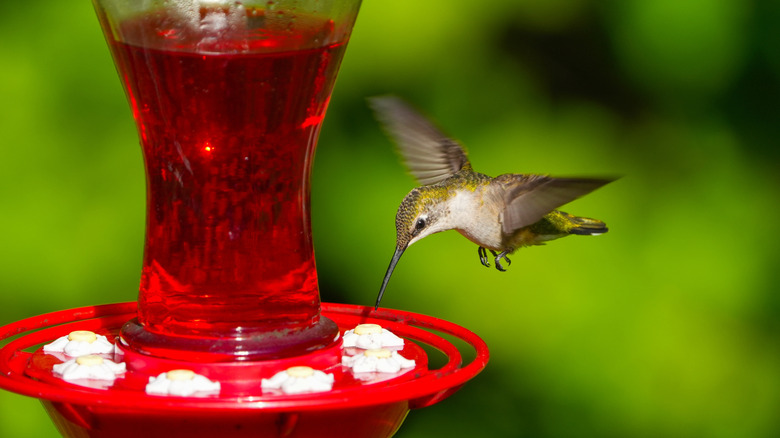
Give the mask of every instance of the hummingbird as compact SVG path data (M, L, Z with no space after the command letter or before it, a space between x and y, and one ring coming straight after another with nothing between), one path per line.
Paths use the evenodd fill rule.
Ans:
M412 244L432 234L448 230L455 230L478 246L478 256L482 265L490 268L489 250L498 271L505 271L502 258L508 266L512 263L508 256L521 247L545 244L549 241L570 235L598 235L608 232L606 224L599 220L572 215L555 209L615 180L611 178L561 178L538 174L505 174L493 177L474 171L463 146L457 141L445 135L429 120L400 98L393 96L382 96L368 99L381 125L394 142L408 169L420 184L403 198L396 215L396 248L384 277L374 308L379 306L391 276L404 251Z

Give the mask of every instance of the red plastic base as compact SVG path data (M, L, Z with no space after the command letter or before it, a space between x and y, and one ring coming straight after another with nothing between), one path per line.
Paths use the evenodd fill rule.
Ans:
M126 438L146 438L199 437L210 438L233 437L275 437L323 437L327 438L390 437L398 430L409 411L408 402L400 402L356 408L319 411L292 412L260 412L252 410L222 412L218 411L178 412L164 412L125 410L94 406L75 405L44 401L43 404L61 434L67 437Z
M25 395L40 398L62 434L70 437L175 436L206 437L220 436L287 437L389 437L396 431L410 409L425 407L446 398L485 367L489 355L486 344L473 333L447 321L408 312L348 305L322 303L322 314L337 323L341 332L363 323L379 324L407 340L401 355L416 360L416 367L395 377L376 374L358 378L333 360L340 355L340 346L330 346L309 355L276 361L222 363L218 364L186 363L128 352L124 358L128 365L128 372L109 387L91 387L68 383L51 374L51 367L62 360L55 356L42 353L39 346L75 330L91 330L114 339L122 325L135 316L136 304L132 302L62 311L26 319L0 328L0 341L25 333L0 349L0 387ZM202 397L168 397L147 395L143 389L149 377L172 368L192 369L222 383L224 387L218 396ZM287 366L306 364L335 375L334 389L328 392L293 395L263 393L258 382ZM430 329L460 339L476 349L476 358L464 367L458 348ZM420 345L427 345L442 352L447 358L446 365L429 371L427 355Z

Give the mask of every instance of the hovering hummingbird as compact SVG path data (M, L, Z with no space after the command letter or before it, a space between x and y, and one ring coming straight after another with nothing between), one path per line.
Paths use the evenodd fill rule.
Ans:
M397 237L396 248L382 283L376 302L375 310L379 305L389 280L404 251L412 244L431 234L453 229L478 245L479 259L483 266L490 267L487 251L492 254L496 269L505 271L500 259L511 265L510 255L520 247L540 244L569 235L598 235L609 231L604 222L594 219L574 216L556 209L612 181L604 178L560 178L534 174L504 174L494 178L474 171L462 146L456 141L446 136L413 108L397 97L387 96L368 99L370 104L389 135L396 143L402 157L410 172L421 185L408 193L399 206L395 220Z

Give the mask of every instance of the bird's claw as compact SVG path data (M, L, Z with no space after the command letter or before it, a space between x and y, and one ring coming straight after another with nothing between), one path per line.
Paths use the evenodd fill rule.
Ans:
M511 265L511 261L507 256L507 252L505 251L497 254L497 253L491 250L492 255L495 257L495 261L496 269L499 271L504 272L507 270L501 265L500 261L503 257L506 261L508 266Z
M503 266L500 261L502 258L506 260L507 266L511 265L511 260L507 256L508 252L506 251L500 253L490 250L490 252L494 258L495 262L496 269L504 273L506 270ZM490 267L489 261L486 248L482 247L478 247L478 252L480 261L484 267Z
M488 260L487 253L486 249L483 247L478 247L478 252L481 264L486 267L490 267L490 264Z

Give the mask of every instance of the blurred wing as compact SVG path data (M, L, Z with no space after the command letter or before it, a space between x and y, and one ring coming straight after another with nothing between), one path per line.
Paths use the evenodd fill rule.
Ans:
M444 135L427 119L399 98L391 96L369 98L369 103L388 134L396 143L406 165L413 176L423 185L435 184L451 176L466 166L470 166L466 153L460 144Z
M503 230L505 234L510 234L519 229L537 222L550 212L614 180L613 179L569 178L557 178L540 175L516 175L501 175L495 179L504 184L506 191L506 205L503 215Z

